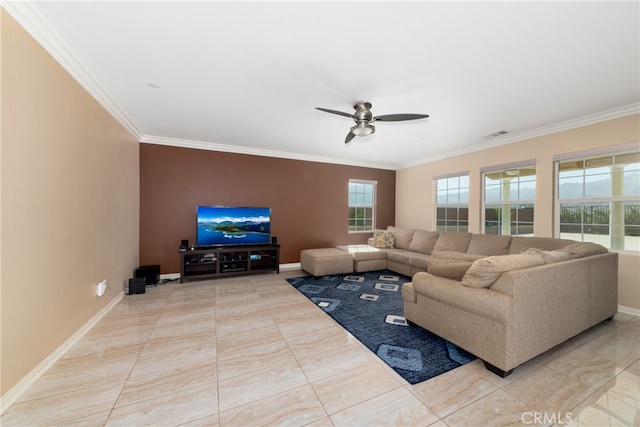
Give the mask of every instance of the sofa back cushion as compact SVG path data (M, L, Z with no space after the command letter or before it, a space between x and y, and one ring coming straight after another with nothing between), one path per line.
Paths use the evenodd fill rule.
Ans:
M471 254L492 255L505 255L509 253L509 248L511 241L511 236L510 236L479 234L473 234L470 241L467 253Z
M413 237L409 246L409 250L425 254L431 254L432 251L439 237L440 232L435 232L423 230L414 230Z
M437 240L433 249L443 251L466 252L472 235L471 233L463 232L440 232Z
M461 281L464 276L473 263L472 261L468 261L452 259L437 259L431 258L426 261L427 267L427 272L436 276L442 277L459 281Z
M575 241L566 239L559 239L544 237L527 237L516 236L512 237L509 249L509 254L518 254L529 248L535 248L548 251L553 250L560 249L572 243L576 243Z
M450 259L455 260L472 262L476 260L484 257L484 255L480 255L464 253L449 251L445 251L433 250L430 256L434 259Z
M495 283L503 272L543 265L544 261L541 255L530 253L521 253L523 254L501 255L487 257L474 261L472 265L467 271L462 279L462 284L466 286L478 288L489 288Z
M388 226L387 229L389 231L393 231L395 234L395 243L394 241L395 248L409 250L410 245L414 234L414 229L407 229L399 228L392 226Z

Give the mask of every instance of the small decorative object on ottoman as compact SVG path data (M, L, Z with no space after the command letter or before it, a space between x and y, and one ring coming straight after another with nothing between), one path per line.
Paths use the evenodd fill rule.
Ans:
M301 251L301 266L303 270L314 276L322 276L336 274L344 274L353 272L353 255L337 248L321 248L319 249L309 249Z

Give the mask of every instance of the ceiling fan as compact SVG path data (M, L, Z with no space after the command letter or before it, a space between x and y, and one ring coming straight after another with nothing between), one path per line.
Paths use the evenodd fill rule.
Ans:
M352 118L357 123L350 130L345 139L345 144L350 142L356 136L367 136L375 133L375 128L372 123L376 121L403 121L427 118L430 116L423 114L392 114L376 116L374 117L371 111L372 104L362 100L354 105L355 113L351 114L339 111L318 107L315 109L322 111L343 116Z

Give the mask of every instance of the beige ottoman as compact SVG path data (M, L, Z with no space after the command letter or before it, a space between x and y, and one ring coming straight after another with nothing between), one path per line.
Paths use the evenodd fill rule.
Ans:
M353 256L345 251L335 248L322 248L320 249L309 249L301 251L301 268L305 271L314 276L322 276L336 274L344 274L353 272Z

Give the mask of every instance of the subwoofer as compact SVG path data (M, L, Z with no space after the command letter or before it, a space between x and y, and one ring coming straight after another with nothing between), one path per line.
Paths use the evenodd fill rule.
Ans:
M146 285L154 285L158 284L159 280L160 270L160 265L147 265L145 266L141 266L136 269L134 273L134 278L144 278Z
M126 295L140 294L144 294L146 291L145 278L139 277L141 278L131 278L129 279L128 288L128 294Z

